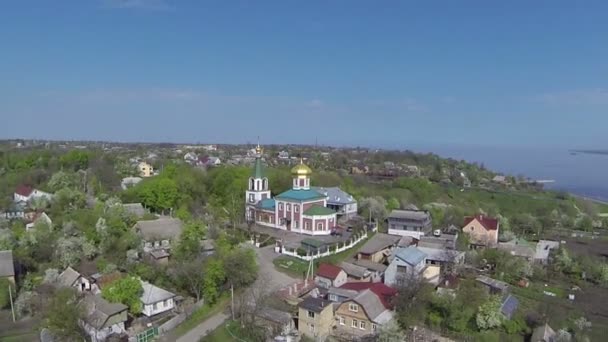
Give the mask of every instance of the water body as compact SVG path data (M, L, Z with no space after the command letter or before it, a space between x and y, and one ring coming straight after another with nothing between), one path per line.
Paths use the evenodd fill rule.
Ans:
M443 157L449 157L460 160L482 163L488 168L495 171L513 175L522 175L534 179L554 179L555 183L546 185L547 188L562 190L587 197L608 201L608 155L581 153L572 154L568 149L501 147L492 147L436 146L418 146L409 148L417 152L432 152Z

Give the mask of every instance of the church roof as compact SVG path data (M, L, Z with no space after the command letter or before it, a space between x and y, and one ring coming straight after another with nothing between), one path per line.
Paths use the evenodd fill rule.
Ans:
M336 213L334 210L321 206L317 205L313 205L302 214L309 216L313 216L330 215Z
M261 158L257 157L255 162L254 167L252 171L252 177L257 179L265 177L264 176L264 168L262 163Z
M326 196L314 190L309 189L303 190L305 189L298 190L290 189L274 197L277 199L281 199L301 201L305 201L317 199L324 199Z
M304 175L304 176L308 175L308 176L312 174L312 170L306 165L302 162L304 161L302 159L299 164L293 167L291 170L292 175Z
M260 201L259 201L257 205L257 207L261 209L274 210L275 206L275 200L273 199L264 199Z

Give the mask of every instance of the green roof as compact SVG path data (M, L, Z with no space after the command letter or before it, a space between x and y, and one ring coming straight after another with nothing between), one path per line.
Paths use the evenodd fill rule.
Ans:
M273 199L264 199L259 202L258 201L257 207L263 209L269 210L273 210L275 207L275 200Z
M303 213L305 215L310 216L314 216L329 215L337 213L333 210L322 206L314 205Z
M309 238L308 238L301 240L301 244L304 245L313 246L311 247L319 248L325 245L325 243L321 241Z
M291 189L284 192L274 197L278 199L283 199L300 201L304 201L318 199L322 199L326 197L326 196L314 190L297 190Z
M255 164L253 169L252 172L252 177L257 179L265 177L264 176L264 170L261 158L256 158Z

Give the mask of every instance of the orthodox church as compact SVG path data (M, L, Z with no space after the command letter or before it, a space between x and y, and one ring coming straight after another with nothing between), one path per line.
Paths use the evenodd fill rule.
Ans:
M310 181L312 170L302 162L291 169L293 179L292 188L272 198L267 176L266 177L262 163L262 150L258 144L256 151L256 160L246 193L246 218L248 222L254 222L259 225L310 235L329 235L337 224L338 212L328 207L328 195L311 188Z

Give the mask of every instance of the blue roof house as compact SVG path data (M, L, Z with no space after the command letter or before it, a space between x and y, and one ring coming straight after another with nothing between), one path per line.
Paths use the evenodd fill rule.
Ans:
M399 248L395 250L393 257L388 267L385 272L385 276L384 283L389 286L396 285L401 281L405 279L420 277L425 270L427 255L419 249L414 246L410 246L406 248Z

